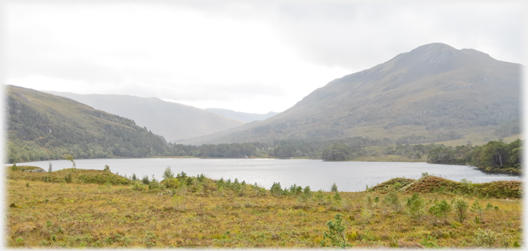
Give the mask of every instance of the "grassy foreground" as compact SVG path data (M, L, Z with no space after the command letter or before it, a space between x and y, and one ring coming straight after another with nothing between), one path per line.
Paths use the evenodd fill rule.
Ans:
M521 182L495 182L483 184L459 183L432 176L425 176L418 180L399 178L390 180L362 192L315 192L305 188L295 187L279 190L277 186L270 190L236 181L216 181L202 177L179 177L160 182L150 181L150 186L104 171L70 169L47 173L33 173L21 171L21 166L17 171L7 170L7 214L6 243L8 247L78 248L83 247L111 248L116 247L173 247L230 248L236 247L299 248L320 248L325 233L332 234L327 223L340 213L342 221L339 225L347 228L337 234L341 240L355 248L418 247L446 247L450 248L469 247L522 247L522 218ZM443 200L452 205L453 210L443 215L429 214L429 208ZM465 219L460 218L453 205L461 201L467 203Z

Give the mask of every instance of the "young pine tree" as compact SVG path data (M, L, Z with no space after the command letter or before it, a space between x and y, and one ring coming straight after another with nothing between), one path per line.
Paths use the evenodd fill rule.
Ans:
M331 187L331 192L338 192L338 188L336 184L337 183L333 183L333 185Z
M321 241L321 245L322 247L329 246L335 246L343 248L350 247L351 245L346 243L346 239L345 232L346 227L342 224L342 219L341 214L337 214L333 217L335 221L328 221L327 224L329 231L325 231L323 236L323 240Z
M475 200L471 207L470 211L476 213L480 214L479 215L478 221L482 221L483 220L482 213L484 209L482 207L478 201L479 200Z
M423 199L419 197L419 193L414 193L412 197L408 199L407 204L408 210L411 217L418 220L419 222L423 214L423 208L425 207L425 203Z
M168 180L174 178L174 174L172 172L170 168L170 166L168 166L165 170L163 175L163 179L166 180Z
M468 202L464 200L464 199L460 197L455 197L452 202L452 206L454 210L459 222L462 223L466 219L467 215L467 210L469 206Z

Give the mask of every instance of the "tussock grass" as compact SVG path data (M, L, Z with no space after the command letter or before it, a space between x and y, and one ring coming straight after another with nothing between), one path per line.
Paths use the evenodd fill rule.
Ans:
M394 178L382 183L378 184L370 189L374 191L379 191L383 193L385 193L395 188L397 189L408 185L415 181L415 179L404 178L398 177L399 178Z
M127 185L108 182L100 183L105 177L114 175L91 170L64 170L50 173L7 172L7 193L6 244L10 247L70 248L165 247L238 248L319 248L324 232L329 230L326 223L338 213L342 215L347 243L356 248L419 247L512 247L522 243L522 202L519 198L506 199L487 197L461 191L457 194L448 191L420 193L419 198L423 200L425 213L438 200L451 201L456 195L471 204L476 200L482 205L491 204L482 213L482 218L477 221L472 220L480 214L468 211L466 220L462 223L457 222L453 211L448 215L447 222L437 220L426 213L418 219L407 212L406 202L412 194L394 191L394 185L398 183L409 190L416 181L401 178L390 180L364 192L339 192L340 201L335 199L335 193L325 192L313 192L306 194L271 196L270 191L240 182L233 185L217 186L217 181L199 177L173 178L181 180L180 185L169 188L151 181L150 187L132 181ZM394 194L402 209L396 212L384 198L390 194ZM57 183L45 182L40 179L43 174L57 176ZM58 178L72 172L72 184ZM82 175L91 175L95 183L83 182ZM483 187L507 189L507 185L492 184ZM424 181L438 179L429 178Z
M398 178L394 178L370 188L373 191L377 191L381 193L387 193L387 192L395 189L402 193L447 193L463 195L468 194L479 197L512 198L522 198L522 189L523 183L520 181L495 181L487 183L473 183L469 181L458 182L445 179L445 178L430 175L426 175L418 179Z
M23 171L26 170L42 169L40 167L24 166L20 166L22 171L10 171L11 167L8 167L8 179L17 180L48 181L48 182L57 183L64 182L66 177L70 175L72 179L72 183L85 183L106 184L108 183L112 185L129 185L133 182L124 177L112 173L108 171L95 170L77 169L72 168L51 172L38 172L36 173Z

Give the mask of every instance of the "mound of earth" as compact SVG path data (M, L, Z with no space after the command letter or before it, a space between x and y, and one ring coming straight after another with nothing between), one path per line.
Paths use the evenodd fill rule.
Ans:
M433 192L439 190L448 192L452 192L459 188L459 182L456 182L439 177L435 176L427 175L417 180L402 188L402 191L411 193L415 192L420 193L424 193Z
M402 187L404 187L410 184L415 181L415 179L411 179L398 177L399 178L394 178L377 185L371 188L373 192L374 191L379 191L383 193L385 193L394 188L398 189Z

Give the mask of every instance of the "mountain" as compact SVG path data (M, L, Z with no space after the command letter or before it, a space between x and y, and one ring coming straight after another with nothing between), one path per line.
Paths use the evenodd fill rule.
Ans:
M76 158L100 158L117 156L122 157L144 157L160 155L167 151L167 144L163 137L157 136L147 130L136 125L132 120L107 113L69 99L29 89L13 86L6 86L7 102L6 111L8 123L8 142L7 146L8 154L8 162L12 163L16 162L52 159L58 159L64 154L68 154Z
M180 104L169 102L156 98L144 98L124 95L78 94L59 92L48 92L53 94L69 98L107 112L134 120L139 126L146 127L154 133L163 136L167 141L172 142L187 138L197 137L221 131L244 124L242 121L226 118L205 110Z
M266 142L277 140L298 139L323 140L357 136L398 140L403 143L423 143L470 138L494 137L507 127L509 134L519 133L521 65L496 60L484 53L471 49L458 50L446 44L434 43L421 46L409 52L400 54L388 61L366 70L339 78L314 91L289 109L264 121L253 122L228 131L186 141L187 143Z
M224 117L245 122L250 122L260 120L264 120L271 117L272 117L279 113L272 112L269 112L265 114L261 114L249 113L239 112L231 110L226 109L214 108L206 108L205 110L209 111Z

